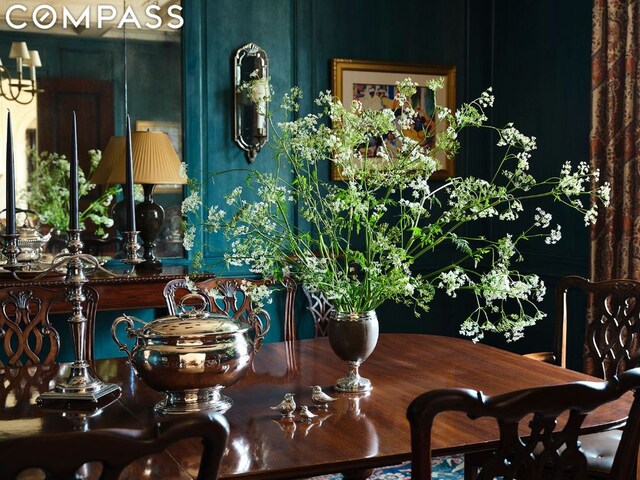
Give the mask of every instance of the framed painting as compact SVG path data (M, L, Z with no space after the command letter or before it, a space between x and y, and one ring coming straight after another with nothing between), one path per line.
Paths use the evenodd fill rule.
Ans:
M345 59L332 59L332 92L347 107L354 99L362 102L363 108L374 109L394 108L393 100L396 92L396 82L409 77L420 85L417 92L411 100L417 113L413 128L403 133L419 141L428 142L433 140L425 133L433 117L435 104L455 110L455 66L418 65L387 62L368 61ZM438 152L436 158L441 166L429 179L440 180L455 175L455 159L446 157L445 152ZM434 99L434 92L425 87L429 80L444 78L444 88L437 91ZM332 163L331 180L341 180L342 176L339 168ZM443 121L436 125L437 130L444 130L446 126Z

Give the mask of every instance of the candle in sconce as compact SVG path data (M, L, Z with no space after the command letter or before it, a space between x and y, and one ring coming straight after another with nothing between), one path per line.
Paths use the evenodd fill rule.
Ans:
M16 234L15 203L15 180L14 165L13 144L11 118L11 114L8 110L7 123L6 166L6 234L11 235Z
M130 118L127 113L126 122L126 139L125 176L126 180L124 192L127 216L127 231L136 231L135 209L134 196L134 182L133 169L132 150L131 135Z
M266 110L267 86L264 81L264 79L260 79L255 82L252 89L251 96L256 105L256 130L258 135L263 136L266 134Z
M70 177L69 200L70 209L69 224L69 230L75 230L79 229L79 205L78 182L78 148L76 111L73 112L72 129L72 158L70 164Z
M266 114L264 113L266 110L266 103L263 101L258 104L257 124L256 126L259 136L265 136L266 132Z

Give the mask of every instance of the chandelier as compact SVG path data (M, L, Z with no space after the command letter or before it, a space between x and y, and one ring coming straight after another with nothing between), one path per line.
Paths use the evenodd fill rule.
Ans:
M0 60L0 97L3 97L10 101L15 101L20 104L25 105L31 102L40 91L37 89L36 74L36 68L41 67L42 65L38 51L28 49L26 42L13 42L9 54L9 59L16 59L16 78L12 78L10 71ZM24 78L23 71L23 67L30 67L30 72L29 79Z

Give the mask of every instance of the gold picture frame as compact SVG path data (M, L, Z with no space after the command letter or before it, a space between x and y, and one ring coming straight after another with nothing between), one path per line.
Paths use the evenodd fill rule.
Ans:
M428 90L425 86L428 81L440 78L444 78L444 88L436 92L436 100L439 105L447 107L453 112L455 108L455 84L456 70L455 66L426 65L346 59L332 59L332 92L347 107L355 99L362 100L364 108L387 108L384 98L391 99L396 82L409 77L420 85L417 95L419 103L428 98L427 94ZM436 157L440 162L441 167L429 179L436 180L445 179L455 174L455 159L446 157L442 151ZM339 167L332 163L331 172L331 180L343 180ZM445 129L446 125L441 123L437 129ZM433 105L433 95L431 101Z

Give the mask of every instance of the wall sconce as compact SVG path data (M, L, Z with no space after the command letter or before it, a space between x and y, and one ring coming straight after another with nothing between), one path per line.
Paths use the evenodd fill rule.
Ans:
M41 67L42 65L38 51L34 50L28 50L26 42L13 42L10 49L9 58L16 60L16 80L13 79L7 67L3 65L0 59L0 97L3 97L10 101L15 101L20 104L26 105L32 101L38 92L36 81L36 68ZM30 79L26 80L23 75L23 67L30 67Z
M238 49L234 56L234 139L240 148L246 152L248 162L252 163L260 150L268 139L267 103L270 96L269 84L268 59L265 51L255 44L250 43Z

